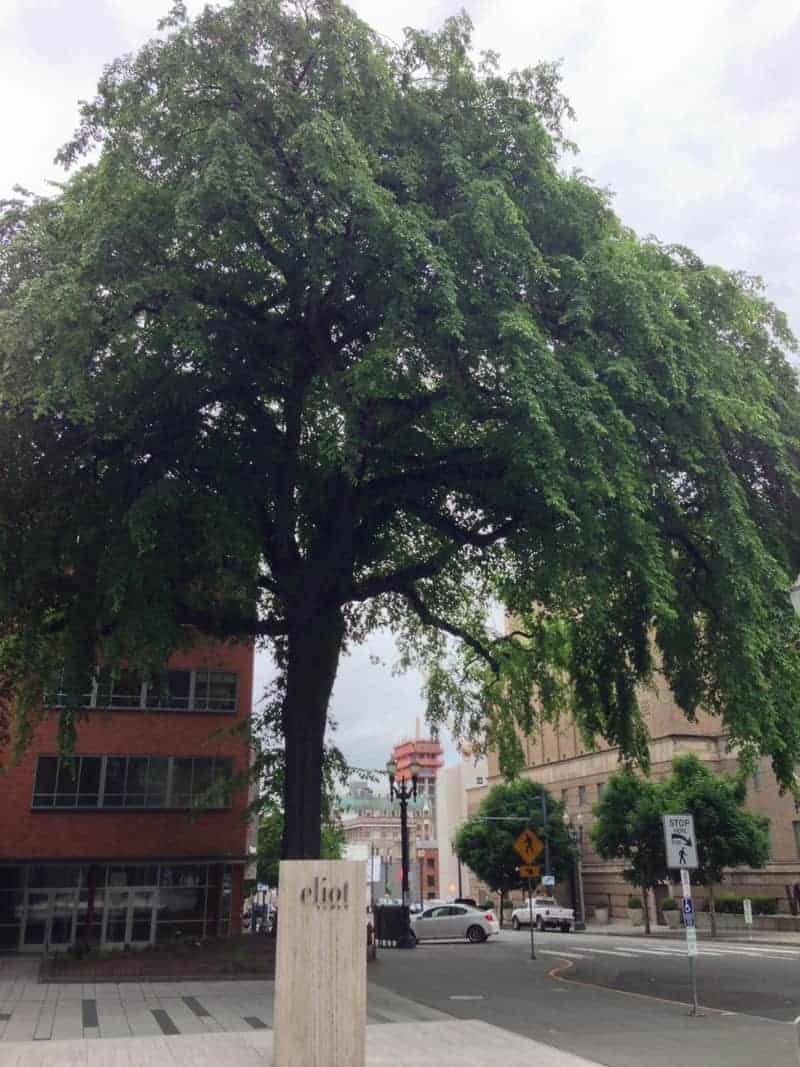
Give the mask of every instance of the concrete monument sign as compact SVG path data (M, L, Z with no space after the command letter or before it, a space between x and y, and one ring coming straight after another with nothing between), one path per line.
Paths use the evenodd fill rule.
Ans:
M274 1067L364 1067L366 1034L366 886L364 862L356 861L281 861L279 875L279 910L274 1018Z

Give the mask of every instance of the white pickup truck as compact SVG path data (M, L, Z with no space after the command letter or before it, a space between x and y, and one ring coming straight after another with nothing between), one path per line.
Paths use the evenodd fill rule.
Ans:
M560 907L552 896L532 898L532 904L527 900L512 912L512 926L514 930L519 930L521 926L528 926L531 922L531 917L536 930L543 931L548 928L559 928L562 932L569 933L574 929L574 909Z

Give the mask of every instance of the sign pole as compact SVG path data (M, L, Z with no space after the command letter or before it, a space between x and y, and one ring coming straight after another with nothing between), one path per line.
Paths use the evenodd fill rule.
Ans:
M529 915L530 937L530 943L531 959L534 960L536 959L535 951L533 913L533 886L532 879L529 877L527 881L529 898Z
M692 1001L690 1017L701 1017L705 1014L699 1009L696 974L696 958L698 953L694 909L691 892L691 882L690 869L698 868L698 853L693 816L689 814L666 814L663 818L667 864L668 868L679 869L682 887L682 900L681 913L685 929L688 962Z

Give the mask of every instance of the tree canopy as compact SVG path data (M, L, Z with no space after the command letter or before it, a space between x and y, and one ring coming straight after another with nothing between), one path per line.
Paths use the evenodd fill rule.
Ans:
M769 858L769 819L746 809L746 782L743 774L715 773L692 753L673 758L671 775L657 782L640 777L627 767L610 777L600 801L594 806L595 822L592 828L592 840L601 856L608 859L623 858L626 862L625 877L633 884L648 890L671 876L667 869L662 816L668 813L693 814L699 865L691 874L693 883L708 885L711 896L712 933L716 933L713 905L713 885L723 880L725 868L743 865L760 868Z
M741 751L769 754L782 785L790 784L800 753L798 628L784 593L800 565L798 383L785 357L794 340L755 280L706 265L689 249L638 238L615 217L606 194L564 166L563 118L570 113L552 64L504 74L495 55L473 58L468 17L449 18L438 32L408 31L399 46L384 40L337 0L236 0L190 20L179 2L153 42L108 66L61 158L71 173L51 196L21 195L5 205L0 223L0 674L14 688L16 744L24 745L47 672L64 662L77 695L95 659L157 667L194 631L267 643L278 661L286 755L284 853L318 855L325 716L341 650L388 623L428 669L430 714L498 745L506 770L520 763L516 729L569 706L587 736L600 735L645 760L646 739L635 696L657 662L689 717L702 705L718 715ZM519 620L520 639L491 632L488 608L498 600ZM78 696L62 717L64 745L74 736ZM458 668L446 663L453 638L466 653Z
M543 842L547 839L549 848L550 872L560 881L568 875L573 858L573 849L567 829L563 825L563 805L553 799L544 787L527 779L519 778L508 783L493 786L482 800L477 811L458 828L453 842L455 854L476 876L493 890L503 894L525 883L518 870L523 861L514 848L514 843L525 828L533 829ZM545 856L543 852L536 862L544 873ZM542 808L542 792L545 796L546 822Z

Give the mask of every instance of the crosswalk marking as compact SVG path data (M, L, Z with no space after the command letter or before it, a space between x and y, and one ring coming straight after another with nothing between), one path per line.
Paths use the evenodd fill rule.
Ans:
M761 946L724 946L704 941L698 943L699 953L720 958L731 957L794 961L800 958L800 952L792 949L782 949L767 945ZM591 948L581 945L581 951L606 955L614 955L632 958L639 956L653 956L683 958L687 954L683 945L670 946L623 948L625 949L603 949Z
M560 952L544 950L539 950L539 955L550 956L559 958L578 959L586 959L585 955L569 952Z
M590 948L585 946L581 946L583 951L593 953L628 958L636 958L635 952L627 951L622 951L610 949L608 950L604 949Z

